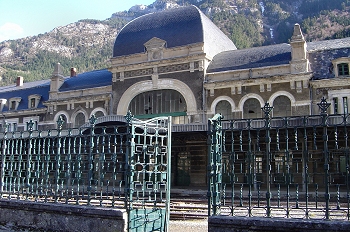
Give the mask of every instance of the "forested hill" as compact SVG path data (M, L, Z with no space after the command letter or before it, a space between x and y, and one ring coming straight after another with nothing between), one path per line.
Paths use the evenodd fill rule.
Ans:
M49 32L16 40L11 40L0 43L0 74L1 80L0 85L8 85L14 83L17 76L22 75L25 81L30 81L50 78L55 63L60 62L68 75L70 67L75 67L81 72L108 67L108 61L112 54L113 43L118 32L127 22L141 15L183 5L193 4L203 11L216 25L230 37L239 49L243 48L288 42L292 33L292 28L295 23L301 24L306 40L311 41L346 37L350 36L350 0L157 0L152 4L147 6L143 5L137 5L126 11L114 13L110 18L102 21L98 20L82 20L68 25L55 28Z

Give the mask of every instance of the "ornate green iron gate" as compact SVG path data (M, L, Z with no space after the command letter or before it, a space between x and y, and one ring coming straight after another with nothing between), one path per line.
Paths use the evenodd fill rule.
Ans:
M168 231L170 193L171 153L171 117L160 117L145 121L134 119L130 113L125 116L126 122L110 122L101 126L96 124L96 117L92 116L88 125L80 128L62 129L64 121L60 118L57 122L57 128L45 131L33 130L33 123L29 122L28 131L7 132L6 126L4 132L0 132L0 198L24 200L57 204L69 204L105 207L126 208L128 215L128 231L132 232L161 231Z
M128 231L136 232L157 231L168 231L169 217L170 190L171 156L171 117L159 117L145 121L141 121L132 117L129 113L126 117L129 127L130 144L129 147L129 154L127 158L126 199L128 215Z

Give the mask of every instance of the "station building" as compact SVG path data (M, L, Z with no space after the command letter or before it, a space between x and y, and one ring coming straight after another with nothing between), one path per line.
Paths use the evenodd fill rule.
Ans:
M63 67L58 63L49 79L27 83L19 76L15 85L0 87L0 105L2 130L15 131L27 130L29 120L34 121L34 129L45 130L57 127L57 121L60 116L65 120L64 128L76 128L88 123L88 119L94 114L98 119L97 123L124 122L124 116L129 110L137 118L146 119L158 116L172 116L173 125L172 146L172 185L177 186L204 186L207 182L207 120L217 113L221 113L225 119L259 118L263 117L261 109L267 101L273 106L272 116L277 117L310 115L320 113L317 105L324 96L330 104L329 114L347 114L350 97L349 67L350 63L350 38L312 42L306 42L298 24L294 25L294 31L289 43L243 49L237 49L233 42L209 19L196 6L187 6L144 15L128 23L116 36L109 68L80 73L71 68L69 77L63 76Z

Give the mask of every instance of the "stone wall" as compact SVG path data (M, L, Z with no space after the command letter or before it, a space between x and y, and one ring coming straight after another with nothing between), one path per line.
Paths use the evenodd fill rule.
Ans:
M0 225L9 226L22 230L39 231L74 231L78 232L83 231L85 232L94 231L104 232L127 231L127 214L124 210L108 208L80 206L62 204L42 203L25 201L9 200L0 199Z
M293 231L297 232L301 231L316 232L320 231L324 232L331 231L336 231L340 232L344 231L350 231L350 223L347 221L338 221L316 220L289 219L280 218L276 218L240 217L218 216L213 216L208 218L208 232L248 232L252 232L257 231L261 232L266 231L266 232L279 231Z

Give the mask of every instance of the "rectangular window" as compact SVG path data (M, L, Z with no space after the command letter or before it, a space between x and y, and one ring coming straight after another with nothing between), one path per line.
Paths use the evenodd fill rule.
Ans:
M11 124L11 122L7 124L7 131L9 132L13 132L17 131L17 123L16 122L12 122Z
M36 99L35 98L31 98L30 101L30 106L31 108L35 108L36 106L35 102L36 104Z
M343 104L344 112L343 110L344 114L348 114L348 104L347 97L343 97Z
M334 110L334 114L338 114L338 98L333 98Z
M339 76L344 75L349 75L349 65L346 63L342 63L337 65L338 69L338 74Z
M16 101L11 101L10 110L15 110L16 108Z

